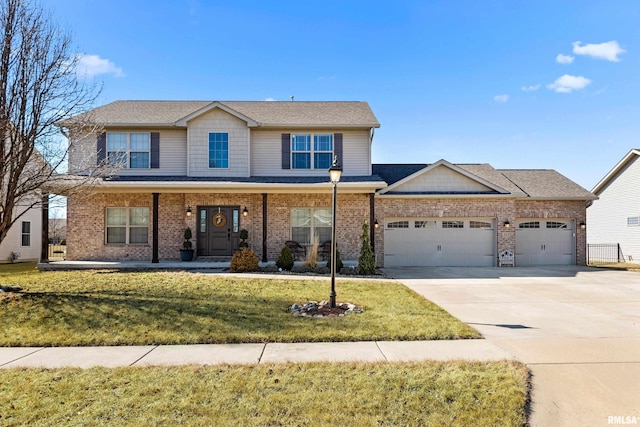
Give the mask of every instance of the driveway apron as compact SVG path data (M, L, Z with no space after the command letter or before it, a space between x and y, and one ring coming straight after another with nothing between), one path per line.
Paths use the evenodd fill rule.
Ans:
M530 422L531 426L603 426L615 424L640 424L640 273L570 266L535 268L407 268L385 269L385 272L479 331L487 339L526 364L532 373L532 400Z

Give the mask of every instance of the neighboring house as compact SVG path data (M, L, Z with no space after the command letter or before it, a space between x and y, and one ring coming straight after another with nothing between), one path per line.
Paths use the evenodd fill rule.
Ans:
M587 238L589 244L620 244L621 251L627 261L640 262L640 150L632 149L614 167L591 191L599 198L587 209L588 225Z
M22 212L25 212L14 224L10 229L6 237L0 245L0 263L16 262L39 261L41 256L42 240L42 208L41 204L37 204L29 209L26 207L17 207L14 211L14 216L18 215Z
M430 165L371 165L371 153L374 131L380 125L366 102L267 102L117 101L89 112L91 119L105 130L94 137L71 141L70 172L106 162L123 167L112 177L97 182L90 197L68 197L67 260L149 260L178 259L184 227L192 228L198 258L230 257L238 247L240 229L248 229L249 243L263 261L275 261L286 241L293 240L307 246L316 234L321 242L331 238L331 187L327 171L335 155L344 172L338 187L337 244L344 260L358 260L362 223L379 224L371 233L379 266L422 265L463 266L498 265L498 254L506 250L515 251L516 265L585 264L585 211L587 205L595 196L553 170L497 170L488 165L453 165L443 160Z

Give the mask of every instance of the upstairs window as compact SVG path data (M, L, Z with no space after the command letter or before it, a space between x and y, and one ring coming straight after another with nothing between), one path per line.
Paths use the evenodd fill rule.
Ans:
M107 157L111 166L116 166L135 169L146 169L150 168L150 133L132 133L110 132L107 135L106 147L107 149Z
M291 134L291 165L292 169L327 169L331 166L333 158L333 134Z
M229 156L228 137L228 133L213 133L209 133L209 168L220 169L227 169L229 166Z

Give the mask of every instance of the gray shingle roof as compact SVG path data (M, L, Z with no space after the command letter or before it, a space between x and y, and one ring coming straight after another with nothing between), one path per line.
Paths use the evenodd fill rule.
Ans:
M525 192L529 197L553 199L558 198L567 198L585 200L595 200L596 196L576 183L554 170L546 170L542 169L536 170L512 170L505 169L497 170L513 182Z
M367 102L354 101L300 101L290 102L268 101L217 101L226 107L257 122L262 126L271 127L287 126L350 127L379 127L379 124ZM84 119L89 117L93 123L114 126L120 125L133 126L155 125L172 126L179 120L209 106L215 101L144 101L124 100L106 104L77 117Z
M463 169L482 179L506 190L513 196L549 199L568 199L591 200L597 198L593 194L569 179L554 170L537 169L533 170L503 169L496 169L488 164L454 164L459 168ZM390 185L403 179L429 166L428 164L372 164L372 172L378 175ZM423 194L438 195L438 193L412 193L416 194ZM463 193L467 195L476 193Z

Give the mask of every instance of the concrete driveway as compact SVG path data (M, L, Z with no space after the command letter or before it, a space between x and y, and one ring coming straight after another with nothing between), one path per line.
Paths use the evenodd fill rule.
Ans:
M537 268L407 268L385 269L386 273L442 307L456 317L477 329L489 340L528 365L532 373L532 410L530 421L532 426L603 426L617 424L640 424L640 273L565 266Z

